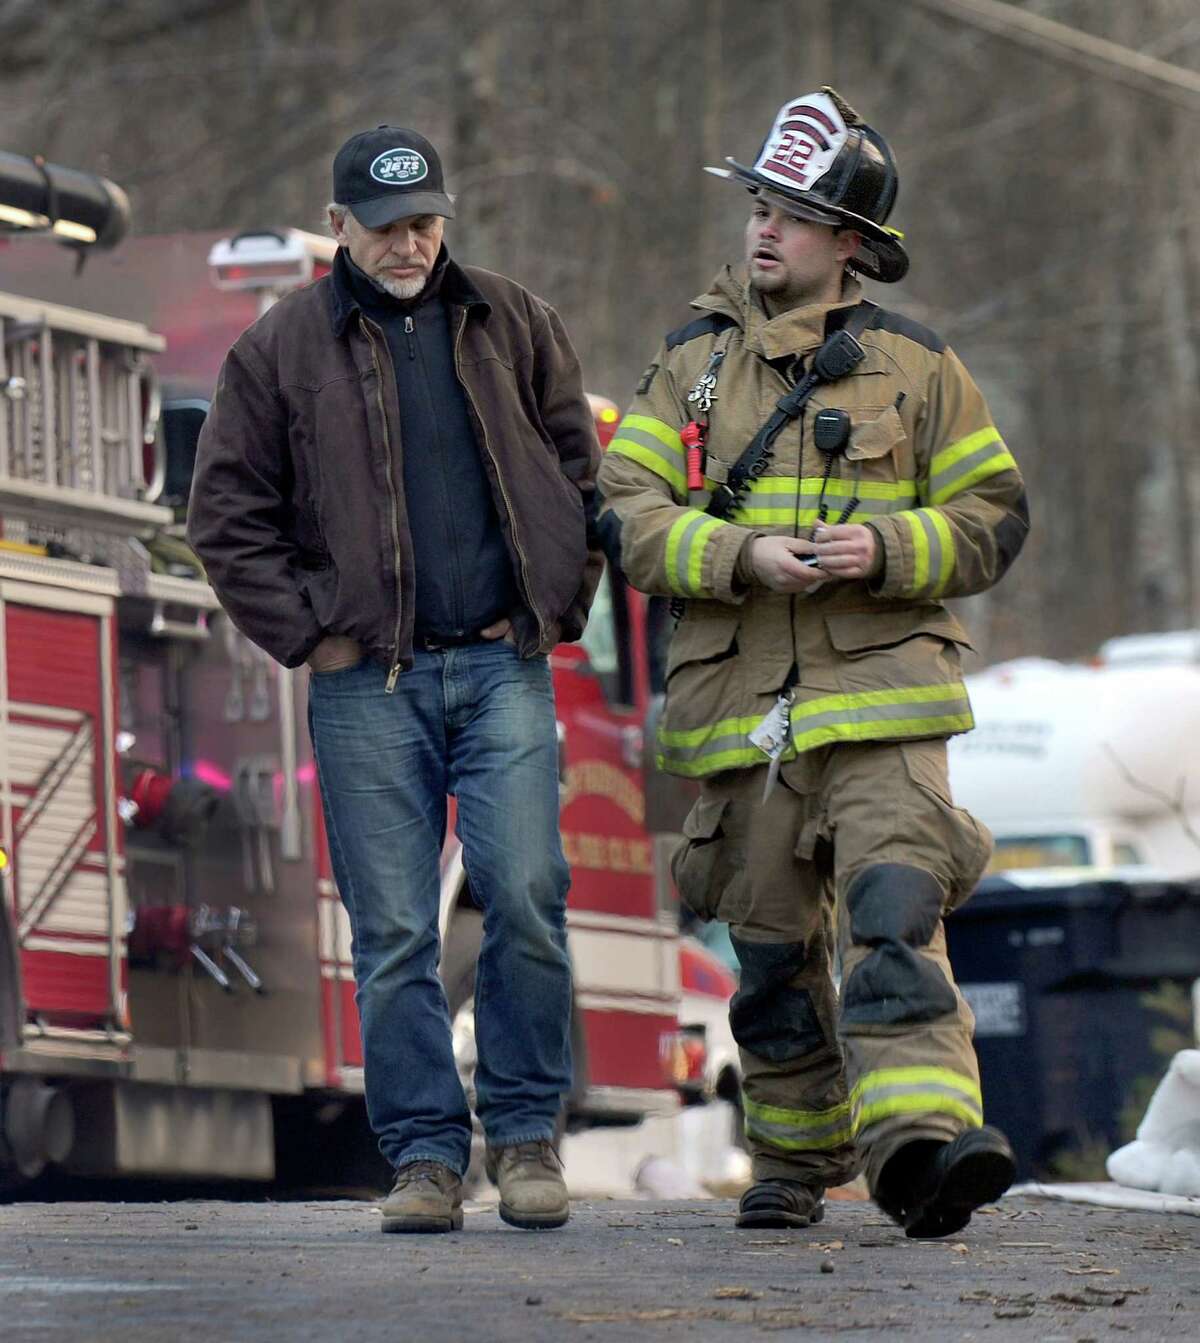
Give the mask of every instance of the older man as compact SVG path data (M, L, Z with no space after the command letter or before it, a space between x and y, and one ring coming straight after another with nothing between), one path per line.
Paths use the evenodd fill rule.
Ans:
M560 1226L570 1211L552 1136L570 1076L570 972L564 937L568 874L559 839L555 710L547 654L556 642L580 637L602 562L588 535L598 448L574 353L555 311L513 281L451 261L443 242L444 221L455 214L435 148L415 131L386 126L353 136L334 158L330 222L339 246L331 275L284 299L238 340L226 361L199 448L188 533L228 614L243 631L286 666L310 666L309 711L335 875L352 923L369 1117L397 1177L382 1213L387 1231L444 1231L462 1227L461 1180L469 1156L471 1117L453 1058L447 1004L438 976L439 855L452 794L471 890L485 912L477 979L477 1104L504 1220L528 1228Z

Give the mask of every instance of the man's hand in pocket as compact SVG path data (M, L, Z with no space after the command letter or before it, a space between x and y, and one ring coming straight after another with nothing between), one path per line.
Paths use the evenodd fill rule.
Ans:
M357 641L346 636L332 635L323 638L307 659L307 664L314 673L321 674L343 670L357 665L364 657L363 649Z

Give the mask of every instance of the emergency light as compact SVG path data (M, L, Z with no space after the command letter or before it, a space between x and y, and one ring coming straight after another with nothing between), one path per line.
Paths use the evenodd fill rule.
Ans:
M213 283L221 290L273 290L281 292L308 283L313 277L315 264L331 265L338 246L332 239L298 229L246 231L231 238L218 241L209 251L208 262Z
M606 447L614 435L620 418L620 413L615 403L606 397L591 393L586 393L592 413L601 447Z
M284 288L306 284L313 276L313 257L301 233L295 230L240 233L232 238L219 240L209 251L208 262L212 281L219 290L233 291Z
M50 236L64 243L110 248L122 239L130 226L129 198L118 186L102 177L47 163L43 159L0 152L0 234L15 236Z

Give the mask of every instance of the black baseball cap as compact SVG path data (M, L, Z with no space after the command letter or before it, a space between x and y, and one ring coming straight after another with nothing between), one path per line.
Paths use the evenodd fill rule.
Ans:
M369 228L382 228L403 217L428 214L454 218L453 200L445 193L440 158L431 143L416 131L386 125L354 135L338 150L333 163L333 200L348 207L359 223Z

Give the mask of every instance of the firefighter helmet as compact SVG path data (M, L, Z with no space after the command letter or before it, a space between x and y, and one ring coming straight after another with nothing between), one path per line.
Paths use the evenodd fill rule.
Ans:
M854 229L862 234L862 242L849 265L871 278L888 283L903 279L909 263L898 231L884 227L897 197L898 177L894 156L881 135L861 121L852 108L832 89L826 86L819 92L792 99L782 107L752 167L727 157L728 169L706 168L713 174L738 181L787 210L815 221Z

